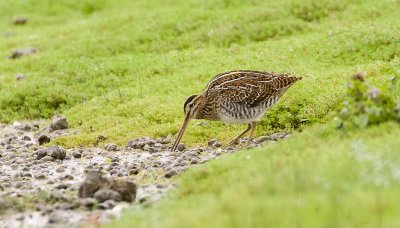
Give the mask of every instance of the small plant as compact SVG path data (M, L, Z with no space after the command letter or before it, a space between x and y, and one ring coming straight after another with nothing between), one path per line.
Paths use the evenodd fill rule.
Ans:
M389 121L400 121L400 84L399 77L400 71L398 71L393 75L384 83L379 87L370 86L365 80L365 74L361 72L354 75L351 82L348 85L348 89L347 96L339 106L337 114L338 119L340 122L338 128L365 128L369 126L378 124Z

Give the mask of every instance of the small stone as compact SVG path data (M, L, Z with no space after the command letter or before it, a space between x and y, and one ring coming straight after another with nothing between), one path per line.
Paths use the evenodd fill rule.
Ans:
M96 138L98 142L103 141L107 139L106 137L102 135L98 135L97 138Z
M61 115L56 115L54 116L53 117L50 126L50 127L52 131L66 129L68 128L68 123L66 117L65 117Z
M21 164L25 163L25 159L21 158L17 158L19 159L16 159L15 163L20 164Z
M62 148L56 145L46 149L48 155L49 155L55 159L63 160L64 159L66 155L66 151Z
M178 174L178 172L174 169L173 169L169 171L164 175L164 177L169 178L170 178Z
M36 180L37 179L44 179L47 177L42 173L40 174L38 174L34 176Z
M50 142L51 140L51 138L46 135L40 135L38 139L39 145L42 145Z
M129 175L137 175L139 172L139 170L137 169L130 169L129 171Z
M17 49L13 51L11 55L8 57L11 59L17 59L22 57L23 56L31 55L37 53L37 49L35 48L29 47L27 48Z
M65 171L64 167L61 166L57 168L56 171L57 173L61 173Z
M257 142L255 143L261 144L267 141L270 141L271 140L271 136L262 136L260 137L255 140Z
M210 140L209 139L208 144L209 146L213 146L216 141L217 143L217 139L214 138Z
M67 189L69 186L67 184L63 183L60 184L55 187L55 188L59 190L62 189Z
M110 185L111 184L109 180L103 176L103 173L97 170L91 170L91 169L87 171L87 172L85 180L81 184L79 188L78 195L81 198L93 197L94 193L104 186L106 185Z
M214 144L212 146L212 147L217 148L221 147L223 145L218 141L214 142Z
M74 180L74 177L72 175L68 174L66 175L61 179L66 180Z
M22 172L22 177L26 177L31 178L32 176L33 175L28 172L24 172L23 174Z
M25 25L27 23L28 19L25 17L18 17L20 18L15 18L13 22L14 25Z
M24 80L26 78L25 75L24 75L20 73L16 75L16 80L19 81Z
M14 122L13 125L16 130L25 131L29 131L31 130L31 126L28 124L23 124L19 122Z
M17 188L21 188L25 183L26 182L18 182L14 184L14 187Z
M46 156L39 160L43 161L41 162L46 162L51 161L49 162L54 161L54 158L50 156L46 155Z
M109 189L101 189L94 194L94 198L100 203L111 199L117 202L121 201L122 200L122 196L117 192L113 190Z
M22 139L26 141L31 141L31 138L29 136L25 135Z
M186 148L185 144L181 143L179 145L178 143L177 150L180 151L184 151Z
M81 158L82 156L81 152L79 151L74 151L73 153L73 157L76 158Z
M101 203L99 203L98 207L101 209L111 209L115 207L116 206L116 202L114 200L110 199L108 200L107 200Z
M159 152L159 149L155 147L149 147L148 149L149 153L155 153Z
M113 143L109 143L105 145L105 149L108 151L116 151L117 149L117 145Z
M39 160L45 157L46 155L47 157L47 151L44 149L40 149L36 151L36 159Z

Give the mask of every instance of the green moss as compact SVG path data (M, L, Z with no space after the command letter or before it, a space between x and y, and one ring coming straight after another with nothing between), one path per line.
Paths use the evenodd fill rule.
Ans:
M386 123L360 132L344 133L333 128L330 124L310 128L283 141L257 149L242 151L188 171L181 178L181 185L156 207L136 210L127 213L121 218L104 227L128 227L133 224L137 227L262 227L268 226L279 227L338 227L379 226L388 227L395 226L398 221L397 215L400 209L396 202L400 199L397 193L400 188L397 172L400 159L398 151L400 128L397 123Z

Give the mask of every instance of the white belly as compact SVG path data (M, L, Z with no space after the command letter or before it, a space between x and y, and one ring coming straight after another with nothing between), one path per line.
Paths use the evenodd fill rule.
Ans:
M255 115L249 118L237 118L230 115L226 115L222 113L220 114L219 115L220 119L222 122L231 123L249 123L256 122L260 121L263 116L264 116L265 112L265 111L261 113L258 113Z

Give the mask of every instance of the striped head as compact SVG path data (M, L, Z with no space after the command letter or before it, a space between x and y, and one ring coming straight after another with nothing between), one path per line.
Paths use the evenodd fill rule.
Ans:
M200 111L199 107L201 106L202 99L202 95L190 95L186 100L183 107L185 115L184 121L180 129L171 151L175 151L185 131L190 120L191 119L195 119L197 116L199 109Z
M200 95L190 95L186 100L183 107L185 115L186 116L188 115L190 119L196 119L199 109L199 108L201 105L202 100L202 96Z

